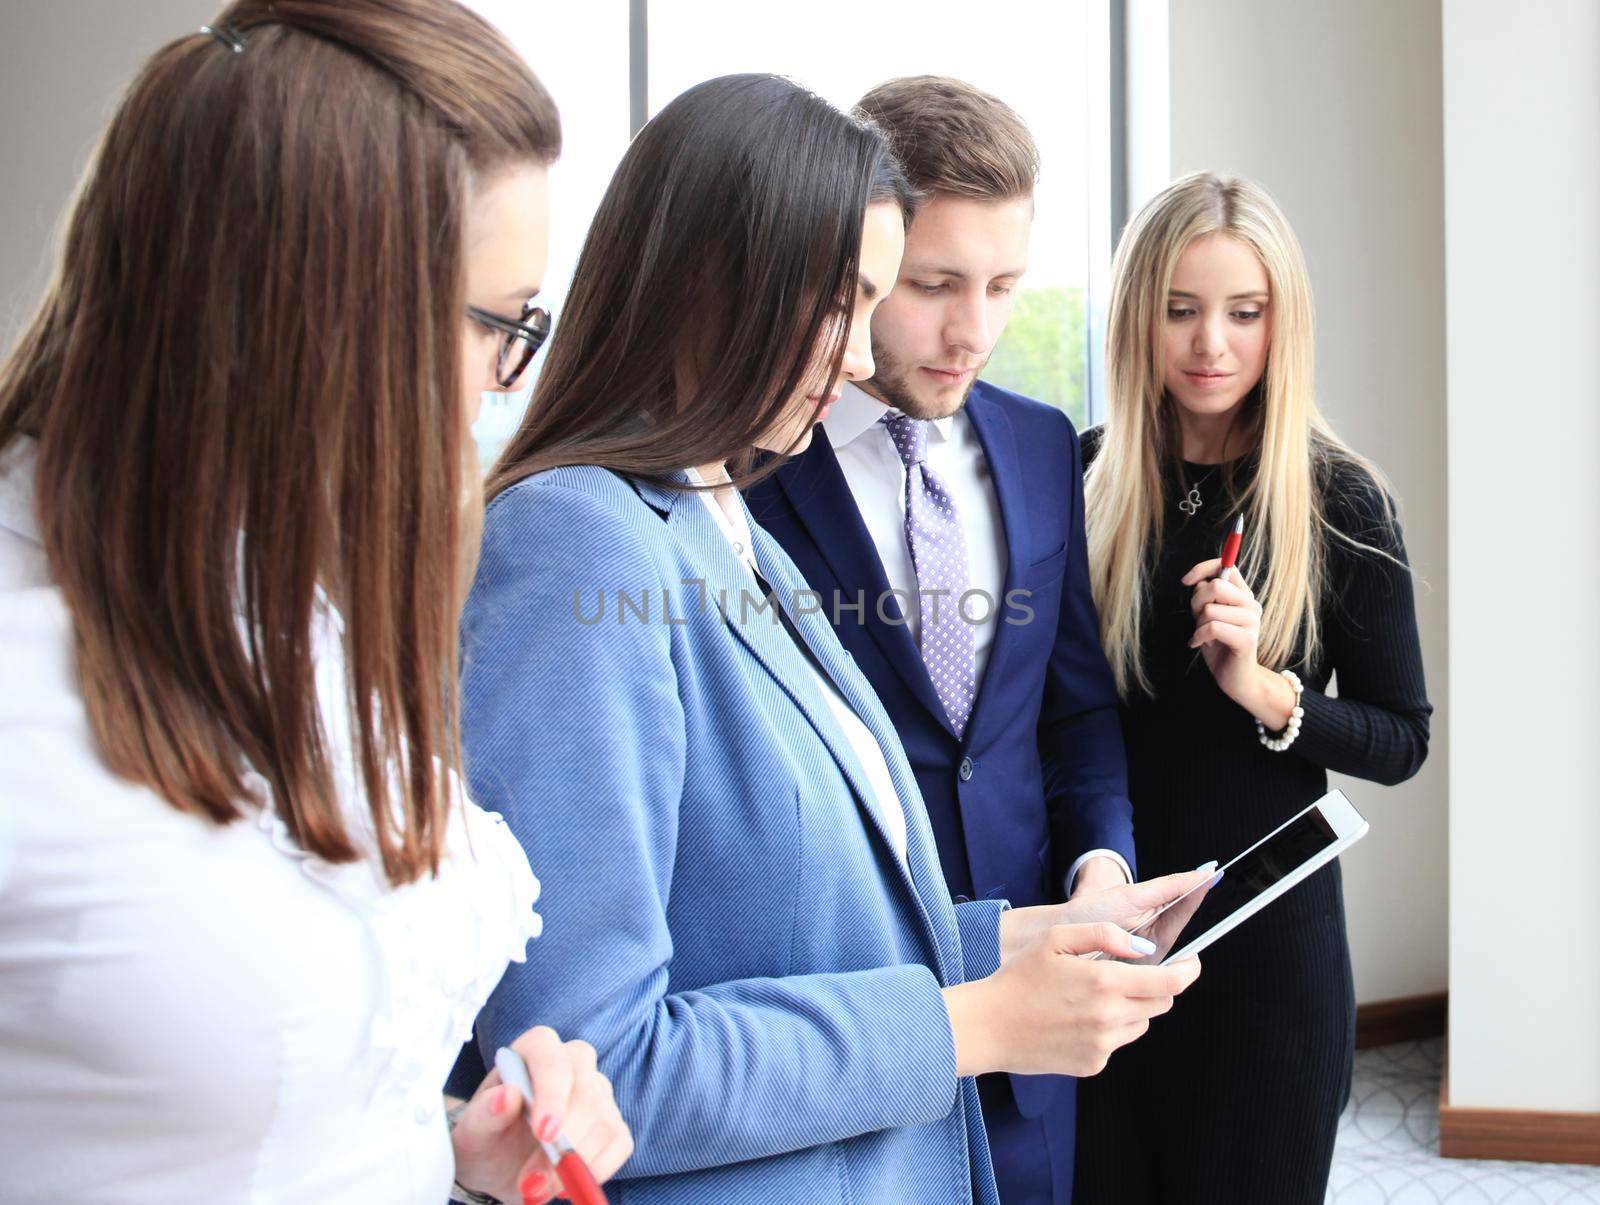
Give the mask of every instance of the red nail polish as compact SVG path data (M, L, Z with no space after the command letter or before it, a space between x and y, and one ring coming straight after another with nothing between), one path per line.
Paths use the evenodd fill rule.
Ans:
M503 1087L495 1089L492 1093L487 1106L492 1116L498 1116L504 1112L505 1106L505 1092Z
M554 1199L554 1193L548 1176L544 1172L534 1171L525 1176L518 1186L524 1205L544 1205Z
M544 1114L536 1124L536 1133L543 1142L555 1142L560 1132L560 1119L552 1114Z

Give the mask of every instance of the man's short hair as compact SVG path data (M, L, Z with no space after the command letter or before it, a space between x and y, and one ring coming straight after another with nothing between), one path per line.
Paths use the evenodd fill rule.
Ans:
M888 138L914 188L926 196L949 194L985 200L1004 200L1032 196L1038 175L1038 150L1021 116L999 99L960 80L944 76L922 75L892 79L872 89L858 103L857 112L873 121Z

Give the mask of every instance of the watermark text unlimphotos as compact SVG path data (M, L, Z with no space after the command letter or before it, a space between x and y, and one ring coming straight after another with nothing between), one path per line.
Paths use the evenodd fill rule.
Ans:
M970 625L984 625L996 617L1011 627L1031 624L1036 613L1029 603L1032 591L1013 588L1000 599L983 589L970 589L956 596L950 589L912 590L893 588L870 600L865 590L850 595L836 590L830 595L808 588L796 589L788 609L793 616L825 615L835 627L852 620L861 627L870 613L888 626L905 626L915 604L925 623L940 624L952 613ZM670 590L574 589L572 611L574 619L582 626L642 624L686 625L694 614L705 614L712 606L723 618L743 624L765 616L772 624L780 624L776 591L764 594L745 589L709 591L705 579L685 578L681 594Z

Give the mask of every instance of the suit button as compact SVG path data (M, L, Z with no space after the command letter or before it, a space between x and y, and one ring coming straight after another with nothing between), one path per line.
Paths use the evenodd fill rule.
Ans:
M960 779L964 782L968 781L973 777L974 767L970 757L963 757L958 768L958 774Z

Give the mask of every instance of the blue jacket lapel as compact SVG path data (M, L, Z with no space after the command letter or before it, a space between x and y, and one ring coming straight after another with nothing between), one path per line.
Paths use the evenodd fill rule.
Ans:
M749 572L701 501L681 492L634 483L642 498L666 516L671 532L700 577L688 581L684 606L714 605L727 626L792 698L833 754L857 795L869 799L863 773L819 692L803 653L795 645ZM778 596L794 593L789 581L767 578Z
M757 563L794 626L849 705L870 731L883 753L907 826L907 857L901 871L909 871L906 882L930 931L934 934L945 974L960 978L962 965L958 937L948 913L948 895L922 796L893 725L874 691L841 644L825 617L811 609L802 614L792 605L798 590L807 588L776 541L752 520L752 540ZM876 808L867 805L864 774L830 715L827 727L817 727L849 774L861 775L851 781L861 805L885 844L890 841Z
M858 796L870 798L863 772L819 693L809 666L747 569L701 501L684 493L635 482L641 497L664 515L673 534L700 575L697 588L706 604L715 605L726 625L788 693L830 749ZM759 550L770 538L750 519L757 562L786 614L794 618L793 598L795 590L806 586L791 579L770 554L763 559Z
M1007 545L1006 568L999 606L1000 614L986 667L974 703L968 731L970 736L980 722L989 683L1005 681L1005 661L1018 637L1018 630L1003 619L1009 611L1005 601L1014 589L1020 588L1028 549L1030 545L1026 501L1024 497L1014 431L1007 414L983 395L981 382L969 396L965 410L982 447L998 502Z
M796 591L808 588L776 541L749 516L756 562L784 610L851 707L872 732L884 754L906 820L908 857L903 863L894 848L859 763L818 690L806 658L771 612L756 613L752 605L748 621L740 622L741 591L759 592L704 505L684 492L633 481L636 492L666 519L670 530L702 576L706 600L714 605L726 596L728 609L721 609L724 622L796 704L828 748L850 786L857 805L905 885L938 958L943 982L956 983L964 976L959 940L925 806L896 732L874 691L843 649L823 615L796 613ZM856 526L861 526L842 478L839 483Z
M858 583L866 592L865 613L861 621L912 694L954 736L953 730L907 625L882 622L877 613L877 601L882 597L897 616L901 614L898 600L889 597L889 584L873 541L863 522L837 458L823 431L813 436L811 448L777 475L777 482L842 588Z
M625 477L624 479L644 501L665 518L670 517L680 501L687 498L686 493L678 489L666 488L637 478ZM672 474L672 479L681 484L687 484L689 479L687 473Z

